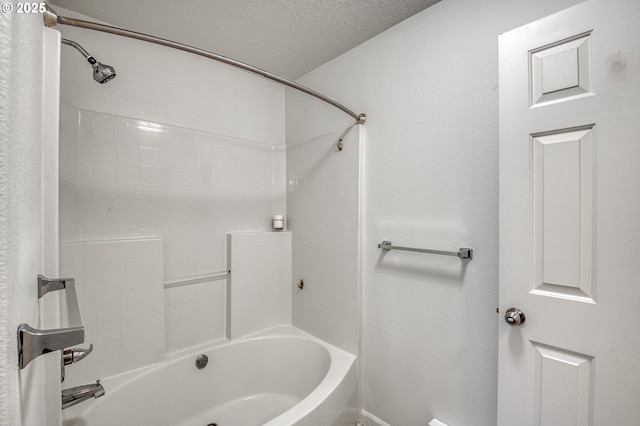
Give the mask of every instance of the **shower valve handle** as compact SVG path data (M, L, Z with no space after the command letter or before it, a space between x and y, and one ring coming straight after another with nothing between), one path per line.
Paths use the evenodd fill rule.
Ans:
M64 365L69 365L78 362L83 359L91 353L93 349L93 345L92 343L88 349L78 348L65 349L63 352Z

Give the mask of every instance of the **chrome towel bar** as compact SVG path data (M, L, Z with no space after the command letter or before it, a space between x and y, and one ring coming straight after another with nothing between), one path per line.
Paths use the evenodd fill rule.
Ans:
M41 355L58 350L64 349L84 342L85 330L82 325L75 287L75 280L72 278L50 279L38 274L38 299L42 298L49 291L65 290L69 327L56 329L42 330L36 329L26 324L20 324L17 331L19 368L22 369L28 365L30 361Z
M471 260L473 257L473 249L469 248L460 248L457 252L451 251L447 251L427 249L414 248L397 246L392 245L391 241L386 241L386 240L379 244L378 243L378 248L385 250L397 250L418 252L425 253L443 255L452 256L456 256L462 259L467 259Z

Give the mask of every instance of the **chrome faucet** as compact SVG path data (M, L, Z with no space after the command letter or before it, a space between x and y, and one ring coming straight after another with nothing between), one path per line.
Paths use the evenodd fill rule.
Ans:
M72 327L59 329L43 330L35 329L26 324L21 324L18 328L18 349L19 367L23 368L32 360L40 355L59 350L84 342L84 336L85 332L84 327Z
M78 348L65 349L63 352L63 357L64 365L67 365L78 362L84 358L92 352L93 348L93 344L92 343L88 349Z
M78 362L83 359L90 354L93 350L93 345L92 343L88 349L79 348L75 348L67 349L63 350L61 360L61 382L64 382L65 378L65 366Z
M95 384L84 385L62 390L62 410L80 403L92 397L98 398L104 395L106 392L98 379Z

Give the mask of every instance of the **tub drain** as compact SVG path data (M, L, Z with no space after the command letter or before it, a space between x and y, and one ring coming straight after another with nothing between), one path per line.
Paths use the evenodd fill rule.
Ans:
M196 359L195 364L198 369L202 369L206 367L208 363L208 356L204 354L200 354ZM212 426L210 425L218 426L215 424L210 424L206 426Z

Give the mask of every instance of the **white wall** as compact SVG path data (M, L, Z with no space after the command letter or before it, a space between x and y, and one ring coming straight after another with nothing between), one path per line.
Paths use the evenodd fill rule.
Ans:
M85 328L85 348L94 345L92 354L81 362L65 367L65 388L91 383L98 379L107 377L163 361L165 356L165 311L162 265L162 240L158 238L97 240L60 244L60 268L62 276L75 278L78 301L82 323Z
M228 233L228 263L231 274L228 280L229 284L227 335L229 339L234 340L276 325L290 325L292 315L291 268L291 232L272 232L248 233Z
M283 146L233 138L222 135L115 115L77 109L63 104L61 175L61 238L63 242L119 237L159 235L163 237L165 257L164 274L167 281L226 270L225 253L225 233L233 231L269 230L272 214L285 212L284 174L285 154Z
M223 337L225 328L225 279L207 279L209 275L226 270L225 239L228 232L270 231L272 214L285 214L284 88L262 78L204 58L156 45L98 32L60 26L62 37L78 42L98 60L116 68L117 78L102 86L93 80L90 65L74 48L62 46L61 99L62 105L61 144L61 240L65 242L162 236L164 266L166 351L170 352ZM73 12L59 9L60 14L76 16Z
M0 424L17 425L46 424L45 405L45 394L44 357L35 360L23 370L19 371L17 367L18 359L16 341L16 331L19 323L28 323L34 327L39 327L38 297L36 291L37 274L42 272L43 261L42 246L42 213L43 87L43 29L40 15L31 16L2 13L0 17L0 343Z
M113 114L229 136L236 138L284 145L284 92L281 85L251 74L206 58L149 43L118 36L66 26L57 26L63 37L77 42L99 61L113 66L118 74L115 79L104 85L97 84L92 77L92 69L81 54L69 46L62 46L61 101L80 109ZM94 19L57 7L57 12L61 15L94 21Z
M498 34L569 6L580 1L445 0L301 78L301 82L348 104L368 116L364 149L364 256L363 409L392 426L422 426L434 416L451 425L496 425L497 352L498 183L498 107L497 40ZM350 120L316 103L293 104L287 91L287 138L290 123L314 119L305 131L315 136L343 126ZM455 258L398 252L382 254L376 245L385 238L399 245L449 250L467 246L475 249L475 258L466 264Z
M293 280L295 285L304 279L303 290L294 285L293 312L293 324L298 327L324 340L357 355L359 339L359 239L359 230L360 128L349 123L344 127L336 127L323 134L312 135L313 127L307 124L317 122L314 114L304 119L287 122L287 205L289 229L293 231ZM287 102L287 111L297 111L311 101L306 96L290 93ZM339 152L335 145L342 137L344 146L343 151Z

